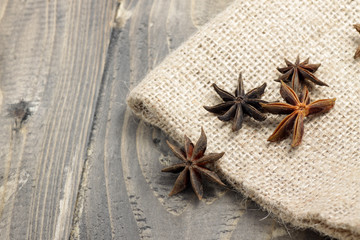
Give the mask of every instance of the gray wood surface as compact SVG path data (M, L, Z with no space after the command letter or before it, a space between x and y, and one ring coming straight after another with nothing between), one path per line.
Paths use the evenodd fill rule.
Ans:
M89 0L67 1L27 0L0 0L0 221L0 239L199 239L324 239L310 230L300 231L284 225L237 192L206 183L204 199L199 202L191 189L170 198L167 196L175 180L175 175L159 172L164 166L177 161L165 144L166 136L158 129L147 125L135 118L127 108L125 100L129 90L138 84L144 76L205 23L234 0ZM31 114L22 122L26 109L14 110L21 100L27 101Z
M0 124L0 239L68 239L72 226L72 221L76 200L94 118L95 108L102 80L117 2L113 0L92 1L88 0L64 1L31 0L0 0L0 86L2 97ZM8 115L8 105L18 103L22 99L29 102L32 114L22 125L20 129L14 130L16 120Z

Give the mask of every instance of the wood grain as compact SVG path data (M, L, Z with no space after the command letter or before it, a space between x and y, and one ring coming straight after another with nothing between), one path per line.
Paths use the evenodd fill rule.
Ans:
M117 4L115 0L92 1L88 0L70 1L61 0L55 1L33 0L1 0L0 5L0 87L3 99L0 121L0 239L67 239L71 231L74 208L93 122L96 104L101 84ZM22 125L20 129L14 130L15 120L7 115L7 107L22 100L29 101L32 114Z
M300 231L284 225L259 208L254 202L246 199L239 193L210 184L205 184L205 192L203 201L198 201L191 189L169 198L168 194L176 177L168 173L160 173L161 168L177 161L171 153L165 143L166 136L158 129L147 125L135 118L127 108L125 100L129 90L138 84L147 73L161 62L164 58L204 24L227 6L232 0L147 0L124 0L121 4L115 18L116 26L113 30L106 64L101 92L94 122L94 126L81 188L79 193L72 232L72 239L238 239L323 239L312 231Z

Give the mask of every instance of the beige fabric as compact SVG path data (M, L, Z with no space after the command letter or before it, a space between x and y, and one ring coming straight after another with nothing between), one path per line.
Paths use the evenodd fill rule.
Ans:
M360 60L354 60L353 55L360 42L360 36L351 25L360 21L360 0L350 1L325 0L321 1L289 1L285 0L261 1L245 1L236 2L173 53L158 67L149 74L129 95L128 102L134 113L146 121L159 127L176 140L182 142L184 133L196 142L202 125L209 139L208 152L226 151L225 155L218 163L218 168L225 178L239 190L285 221L300 227L312 227L328 235L343 239L360 239ZM246 116L242 129L235 133L231 132L231 124L221 122L212 114L203 109L202 105L215 105L221 101L210 85L214 82L226 90L235 91L238 73L242 70L246 92L266 81L268 85L263 98L270 101L282 100L279 91L279 83L272 81L280 75L276 70L276 66L284 66L284 56L293 62L299 53L302 61L309 56L311 63L322 63L315 75L321 80L328 83L330 87L315 86L311 92L312 100L337 97L336 105L328 114L310 117L305 122L305 134L301 146L296 149L290 147L291 137L279 143L270 143L266 140L284 116L269 115L267 121L260 123Z

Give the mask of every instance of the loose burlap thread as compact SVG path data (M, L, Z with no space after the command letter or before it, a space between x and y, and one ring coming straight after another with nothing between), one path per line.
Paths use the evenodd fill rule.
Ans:
M344 239L360 239L360 85L360 60L354 60L353 55L360 42L360 35L353 29L352 24L360 22L360 1L339 1L333 0L311 1L262 0L252 1L239 1L235 2L170 55L135 88L131 92L128 98L128 104L137 116L161 129L178 142L182 142L185 133L195 142L199 136L202 125L208 137L208 152L226 152L223 158L217 162L217 168L224 178L237 189L283 220L299 227L310 227L333 237ZM329 113L310 117L305 120L305 132L302 144L296 149L291 148L291 136L282 142L270 143L266 141L284 116L269 115L265 122L257 122L249 117L245 117L242 129L235 133L231 131L231 124L219 121L214 114L207 112L202 106L219 104L221 100L210 85L214 83L226 90L233 92L237 84L237 75L242 72L246 91L258 86L265 82L268 86L262 99L270 101L283 101L279 93L280 84L272 80L279 76L276 67L285 65L284 56L293 62L299 53L302 60L310 56L310 62L323 64L315 74L319 79L329 84L330 87L313 86L310 93L311 100L337 97L336 105Z

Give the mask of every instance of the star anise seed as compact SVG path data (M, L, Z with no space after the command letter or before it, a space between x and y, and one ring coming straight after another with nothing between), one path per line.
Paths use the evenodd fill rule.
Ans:
M277 70L281 73L283 74L276 81L292 82L290 84L292 88L297 94L301 91L303 83L305 82L305 79L309 80L315 84L322 86L328 86L327 84L319 80L314 74L321 65L322 64L309 64L309 58L308 58L304 61L300 63L300 59L298 55L296 61L294 64L289 61L286 58L285 61L287 66L282 68L278 67Z
M224 90L219 88L214 82L212 85L217 93L222 99L224 102L220 104L213 106L204 106L205 109L210 112L219 115L218 119L222 121L229 121L233 119L232 130L233 131L241 130L244 114L246 114L258 121L264 121L267 117L262 113L262 109L260 105L261 102L265 103L266 102L260 99L263 94L266 87L266 83L265 83L259 87L252 90L245 94L243 84L242 75L240 72L238 80L238 86L236 90L234 95Z
M185 145L183 150L173 145L167 141L167 143L175 156L182 160L184 162L162 169L162 172L167 172L180 173L176 180L173 188L169 195L170 196L178 193L184 190L187 186L190 178L191 185L199 200L201 200L203 195L202 176L205 176L211 180L223 186L226 186L220 179L216 173L205 167L207 163L213 163L219 159L224 155L224 152L220 153L211 153L205 156L204 154L207 146L207 138L202 127L201 130L201 135L195 145L191 141L185 134Z
M300 145L304 132L304 118L311 114L328 112L334 106L336 98L330 99L324 99L315 101L310 103L310 99L309 92L306 86L304 87L302 92L299 98L294 91L281 80L281 86L280 93L287 103L282 103L278 102L272 103L261 103L263 109L271 113L276 114L290 114L284 118L277 127L272 135L268 139L268 141L279 141L285 138L288 134L291 129L293 129L293 137L291 146L294 147Z
M360 57L360 45L359 45L355 53L354 57L355 59L359 57ZM360 24L355 24L353 25L356 30L360 33Z

